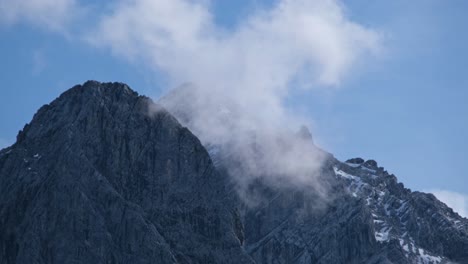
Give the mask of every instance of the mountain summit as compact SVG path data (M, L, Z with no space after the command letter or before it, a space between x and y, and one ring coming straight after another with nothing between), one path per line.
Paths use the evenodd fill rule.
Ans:
M252 262L242 248L236 211L225 188L223 176L216 171L207 152L196 137L165 110L149 113L148 106L153 103L147 98L140 96L122 83L101 83L90 81L72 88L48 105L43 106L19 134L17 142L0 153L0 263L227 263Z
M0 263L254 263L261 264L298 263L468 263L468 222L432 195L408 190L375 161L356 158L341 163L328 153L320 171L320 179L327 187L326 199L315 190L271 183L258 177L245 189L259 199L254 203L247 203L227 167L235 165L236 159L228 155L223 146L215 146L219 150L208 152L198 138L182 125L165 109L133 91L126 84L89 81L65 92L51 103L40 108L30 123L19 133L15 144L0 151ZM311 134L303 127L298 135L311 139ZM184 122L188 124L191 116L182 110Z

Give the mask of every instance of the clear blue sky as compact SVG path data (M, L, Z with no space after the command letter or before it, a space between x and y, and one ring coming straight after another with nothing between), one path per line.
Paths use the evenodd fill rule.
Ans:
M468 196L468 174L466 169L468 158L468 33L467 0L391 1L351 0L345 2L347 16L352 20L383 32L385 51L381 57L364 66L332 91L317 90L296 92L290 95L288 103L293 106L299 106L312 116L315 123L313 130L316 140L319 144L342 160L356 156L375 159L408 187L414 190L446 190ZM119 81L127 83L139 93L157 97L161 91L158 87L165 84L163 73L156 73L150 68L114 56L107 49L99 49L54 31L48 30L32 22L19 20L12 23L0 23L0 78L1 82L0 111L0 147L4 147L14 142L17 132L29 121L40 106L51 101L62 92L76 84L92 79L103 81ZM215 20L228 30L248 15L250 9L268 7L274 3L267 1L227 1L219 0L213 2Z

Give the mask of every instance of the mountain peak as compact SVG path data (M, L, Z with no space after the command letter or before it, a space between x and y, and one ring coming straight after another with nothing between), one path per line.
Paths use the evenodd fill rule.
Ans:
M119 82L101 82L93 80L88 80L82 84L75 86L63 93L60 97L68 97L72 94L79 94L87 96L103 97L114 96L128 96L137 97L138 93L130 88L127 84Z
M303 125L302 125L297 133L297 134L301 139L313 142L313 139L312 135L307 126Z
M73 130L77 126L85 131L93 128L105 126L109 121L121 123L124 123L128 115L135 113L139 113L143 117L150 118L150 114L162 114L171 120L175 125L180 126L178 122L161 107L155 105L153 101L147 97L141 96L124 83L116 82L100 82L91 80L79 85L76 85L63 93L57 98L50 103L41 107L34 116L31 122L25 125L23 129L17 134L17 143L27 139L35 139L40 138L48 133L54 133L57 131ZM150 107L159 111L153 111L149 109Z
M89 81L65 92L51 103L42 107L19 134L17 143L7 150L0 152L0 225L5 232L0 232L0 263L183 263L253 263L241 247L243 227L235 213L233 194L226 192L226 179L215 170L208 154L197 138L166 111L159 109L154 112L149 109L155 104L146 97L140 96L123 83L104 83Z

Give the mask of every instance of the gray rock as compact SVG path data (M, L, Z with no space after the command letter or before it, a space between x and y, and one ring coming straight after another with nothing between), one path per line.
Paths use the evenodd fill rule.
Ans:
M369 160L365 161L363 165L371 168L377 168L378 166L376 161L371 159L372 160Z
M208 154L197 138L163 109L150 114L148 110L149 99L138 95L122 83L100 83L91 81L68 90L52 103L41 108L30 123L18 134L18 140L13 146L2 151L0 157L0 263L253 263L241 247L242 237L240 230L242 226L225 184L226 178L216 171Z
M360 164L364 163L364 160L362 158L356 157L358 158L354 158L346 160L346 163L356 164Z

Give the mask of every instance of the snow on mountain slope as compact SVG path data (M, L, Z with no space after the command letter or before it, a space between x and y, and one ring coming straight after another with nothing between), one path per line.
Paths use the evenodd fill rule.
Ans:
M442 255L450 250L450 245L444 245L440 238L451 239L447 236L438 236L436 231L447 232L454 237L460 236L466 238L468 233L468 220L458 215L432 195L418 192L413 192L403 187L402 183L397 183L395 176L390 174L371 160L365 162L361 159L351 159L344 163L337 163L333 168L337 177L343 182L349 195L358 199L363 199L370 210L373 219L375 239L380 243L387 244L394 240L398 241L406 257L416 263L442 263L448 260Z

